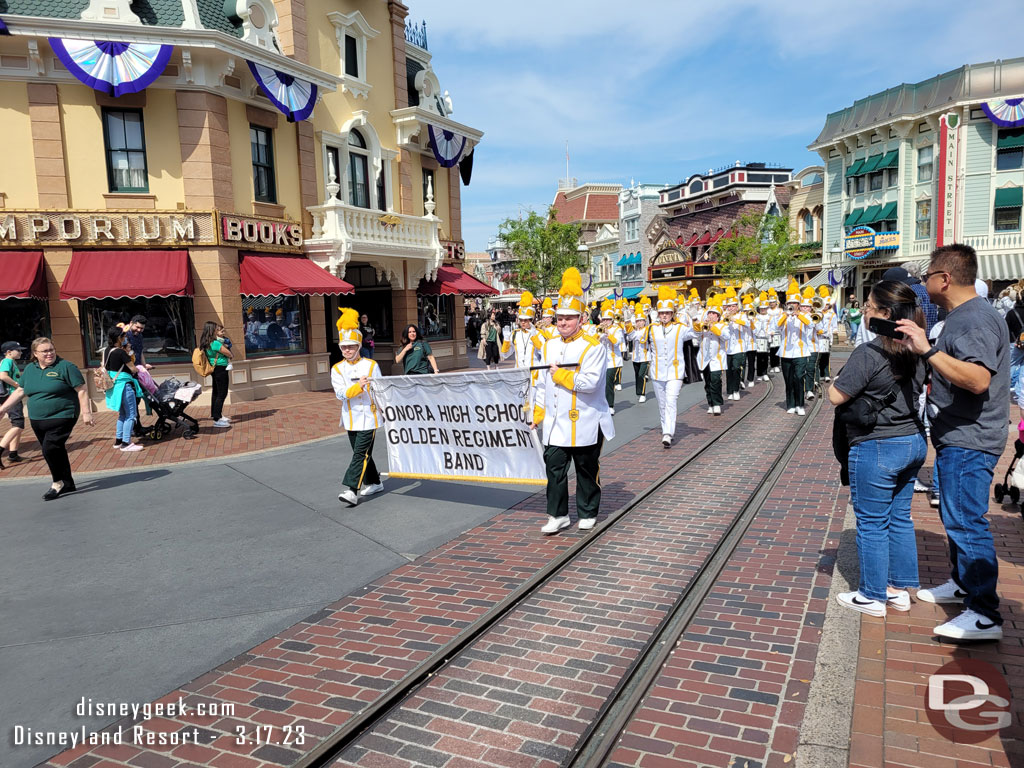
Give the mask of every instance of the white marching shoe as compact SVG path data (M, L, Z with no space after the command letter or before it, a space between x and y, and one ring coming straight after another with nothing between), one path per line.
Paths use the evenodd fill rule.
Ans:
M720 406L714 406L714 414L717 415L721 415L722 411Z
M805 409L802 407L797 407L796 410L797 415L803 416L806 415Z
M581 530L589 530L594 528L596 523L596 518L580 518L578 522L578 528Z
M714 408L713 406L709 406L707 410L708 415L709 414L713 414L714 412Z
M359 498L351 489L345 488L338 496L339 501L343 501L354 507L358 504Z
M765 381L769 381L769 376L766 374L762 376L762 380Z
M571 519L567 516L558 518L549 516L548 521L541 529L542 533L547 534L552 534L568 527L571 525Z
M667 449L671 447L671 436L666 434L667 435L663 435L662 440L663 447ZM713 409L709 409L709 412L713 412Z
M367 497L381 492L385 489L381 481L380 483L372 484L366 486L360 490L359 495L361 497Z
M622 389L621 384L616 384L614 387L615 391L621 391Z
M796 412L796 408L794 407L792 407L787 409L787 413L790 414L795 414Z
M647 399L645 395L640 395L638 398L638 403L642 403L646 402Z
M611 415L614 415L615 413L615 409L614 407L610 407L609 410Z

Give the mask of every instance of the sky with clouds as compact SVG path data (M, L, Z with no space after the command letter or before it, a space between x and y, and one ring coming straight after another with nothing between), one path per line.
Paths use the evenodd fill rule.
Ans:
M902 82L916 82L966 64L1024 56L1019 32L1024 22L1024 4L1019 0L987 0L983 3L892 0L634 0L630 3L595 0L516 0L512 2L456 0L406 0L412 21L426 20L434 71L454 102L453 119L486 133L475 153L472 184L462 189L462 222L467 251L482 251L502 220L528 208L546 210L565 171L565 141L569 140L570 174L581 181L674 183L692 174L741 160L783 163L798 169L821 161L805 148L821 130L826 114Z

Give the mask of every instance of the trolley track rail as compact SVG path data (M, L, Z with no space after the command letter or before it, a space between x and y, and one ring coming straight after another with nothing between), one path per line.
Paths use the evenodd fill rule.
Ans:
M603 525L560 554L515 591L475 621L456 638L433 654L374 702L317 745L294 764L295 768L321 768L334 762L351 746L435 675L547 584L587 550L602 541L628 515L718 444L720 440L739 428L770 398L776 389L770 381L769 387L747 411L725 429L705 442L673 469L667 472L641 493L608 515ZM705 595L756 513L755 499L763 500L770 488L762 494L759 487L730 524L725 534L675 605L698 594ZM772 466L770 473L783 466L810 422L813 411L792 439L788 447ZM627 674L627 679L638 679L634 668L649 651L645 648ZM663 635L666 618L655 631L655 636ZM620 686L608 702L613 702L624 686ZM731 543L727 552L721 548L727 539ZM750 514L743 525L740 519L744 513ZM699 604L698 600L691 609L690 618ZM606 710L598 718L605 723ZM593 737L588 733L585 740L589 743ZM674 608L669 617L679 612ZM711 571L712 562L718 567ZM820 407L820 398L814 408Z

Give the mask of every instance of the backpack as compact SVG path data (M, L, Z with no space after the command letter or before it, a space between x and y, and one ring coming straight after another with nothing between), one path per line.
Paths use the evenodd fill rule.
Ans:
M214 365L210 363L206 351L199 347L192 352L192 364L195 371L202 377L211 376L214 369Z
M93 384L95 389L99 392L105 392L113 388L114 382L106 368L106 361L112 348L108 347L105 351L100 366L93 371Z

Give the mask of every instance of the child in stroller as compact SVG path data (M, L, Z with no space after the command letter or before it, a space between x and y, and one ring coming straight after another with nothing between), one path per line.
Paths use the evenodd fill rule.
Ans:
M182 436L186 439L194 439L200 430L197 420L185 412L188 405L196 399L203 389L197 382L182 382L173 376L151 390L144 388L144 398L152 407L157 416L156 422L149 426L141 426L141 435L155 441L162 440L177 427L184 426Z

